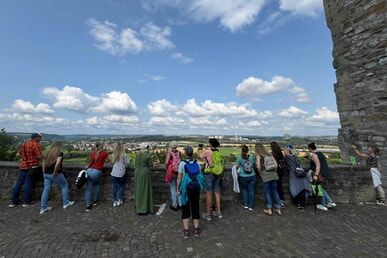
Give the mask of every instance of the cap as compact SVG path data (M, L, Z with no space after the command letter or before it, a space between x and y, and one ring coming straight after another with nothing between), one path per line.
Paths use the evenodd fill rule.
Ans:
M36 132L31 135L31 139L34 139L39 136L40 137L42 137L44 135L37 132Z
M285 148L289 149L293 149L295 148L291 145L287 145L286 147L285 145Z
M184 148L184 152L185 152L187 156L192 156L193 154L193 150L192 146L187 146Z
M173 148L177 148L178 146L178 145L177 141L173 141L170 143L170 147Z

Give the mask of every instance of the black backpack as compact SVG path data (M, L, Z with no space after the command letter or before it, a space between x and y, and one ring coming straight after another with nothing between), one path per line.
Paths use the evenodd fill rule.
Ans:
M185 171L192 181L187 185L187 191L191 192L194 191L200 190L200 186L198 181L197 178L200 172L200 167L195 159L192 163L188 160L183 161L186 163L184 167L185 167Z
M77 177L75 181L76 186L79 191L86 182L87 180L87 175L86 170L83 170L79 172Z

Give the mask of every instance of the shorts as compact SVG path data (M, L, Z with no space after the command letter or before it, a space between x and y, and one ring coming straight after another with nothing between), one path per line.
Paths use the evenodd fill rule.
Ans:
M206 181L206 185L205 188L206 192L219 192L219 188L220 176L215 175L211 173L205 173L204 176Z

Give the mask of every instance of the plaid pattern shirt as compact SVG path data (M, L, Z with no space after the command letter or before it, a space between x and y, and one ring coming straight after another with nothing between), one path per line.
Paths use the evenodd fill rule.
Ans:
M39 158L42 154L42 152L41 147L39 143L33 140L30 141L22 145L18 152L22 159L22 161L19 167L21 169L28 169L29 166L38 166L40 163L40 158Z

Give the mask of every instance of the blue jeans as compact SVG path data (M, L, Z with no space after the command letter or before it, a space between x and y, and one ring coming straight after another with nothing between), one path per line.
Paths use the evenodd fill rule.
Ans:
M280 209L281 208L280 199L277 190L277 180L273 180L262 184L264 187L264 191L266 206L269 209L273 208L272 207L272 196L273 194L274 202L274 206L276 209Z
M254 174L253 176L243 177L239 177L240 182L242 187L241 192L242 190L243 206L248 206L249 208L253 208L255 192L254 190L255 190L256 177Z
M22 187L25 184L23 195L23 201L26 205L27 204L31 202L31 196L32 184L31 179L28 173L28 169L20 169L20 171L17 183L14 187L12 195L12 200L11 202L15 204L19 202L20 202L20 195Z
M171 194L172 204L173 207L182 206L181 199L181 195L176 195L176 187L177 176L176 176L169 182L170 190Z
M61 173L56 176L52 174L48 174L44 173L44 189L41 198L41 208L42 210L47 208L47 203L50 191L53 183L57 184L61 191L63 201L63 205L64 205L68 204L69 200L68 195L69 190L68 189L68 184L66 179L63 174L64 173Z
M212 174L213 173L204 173L205 181L206 179L206 184L205 189L207 193L212 192L219 192L219 188L220 176Z
M87 177L86 190L85 197L86 205L89 206L92 204L92 192L94 186L93 198L93 201L97 201L98 200L99 190L99 183L102 176L102 171L96 169L90 168L88 168L87 171Z
M327 206L327 202L332 202L332 200L330 196L328 194L324 188L323 190L323 196L321 196L321 203L323 206Z
M113 193L112 191L113 197L113 201L115 202L118 200L122 200L124 189L125 180L125 176L121 177L117 177L111 176L113 185ZM118 190L118 199L117 196L117 188Z

